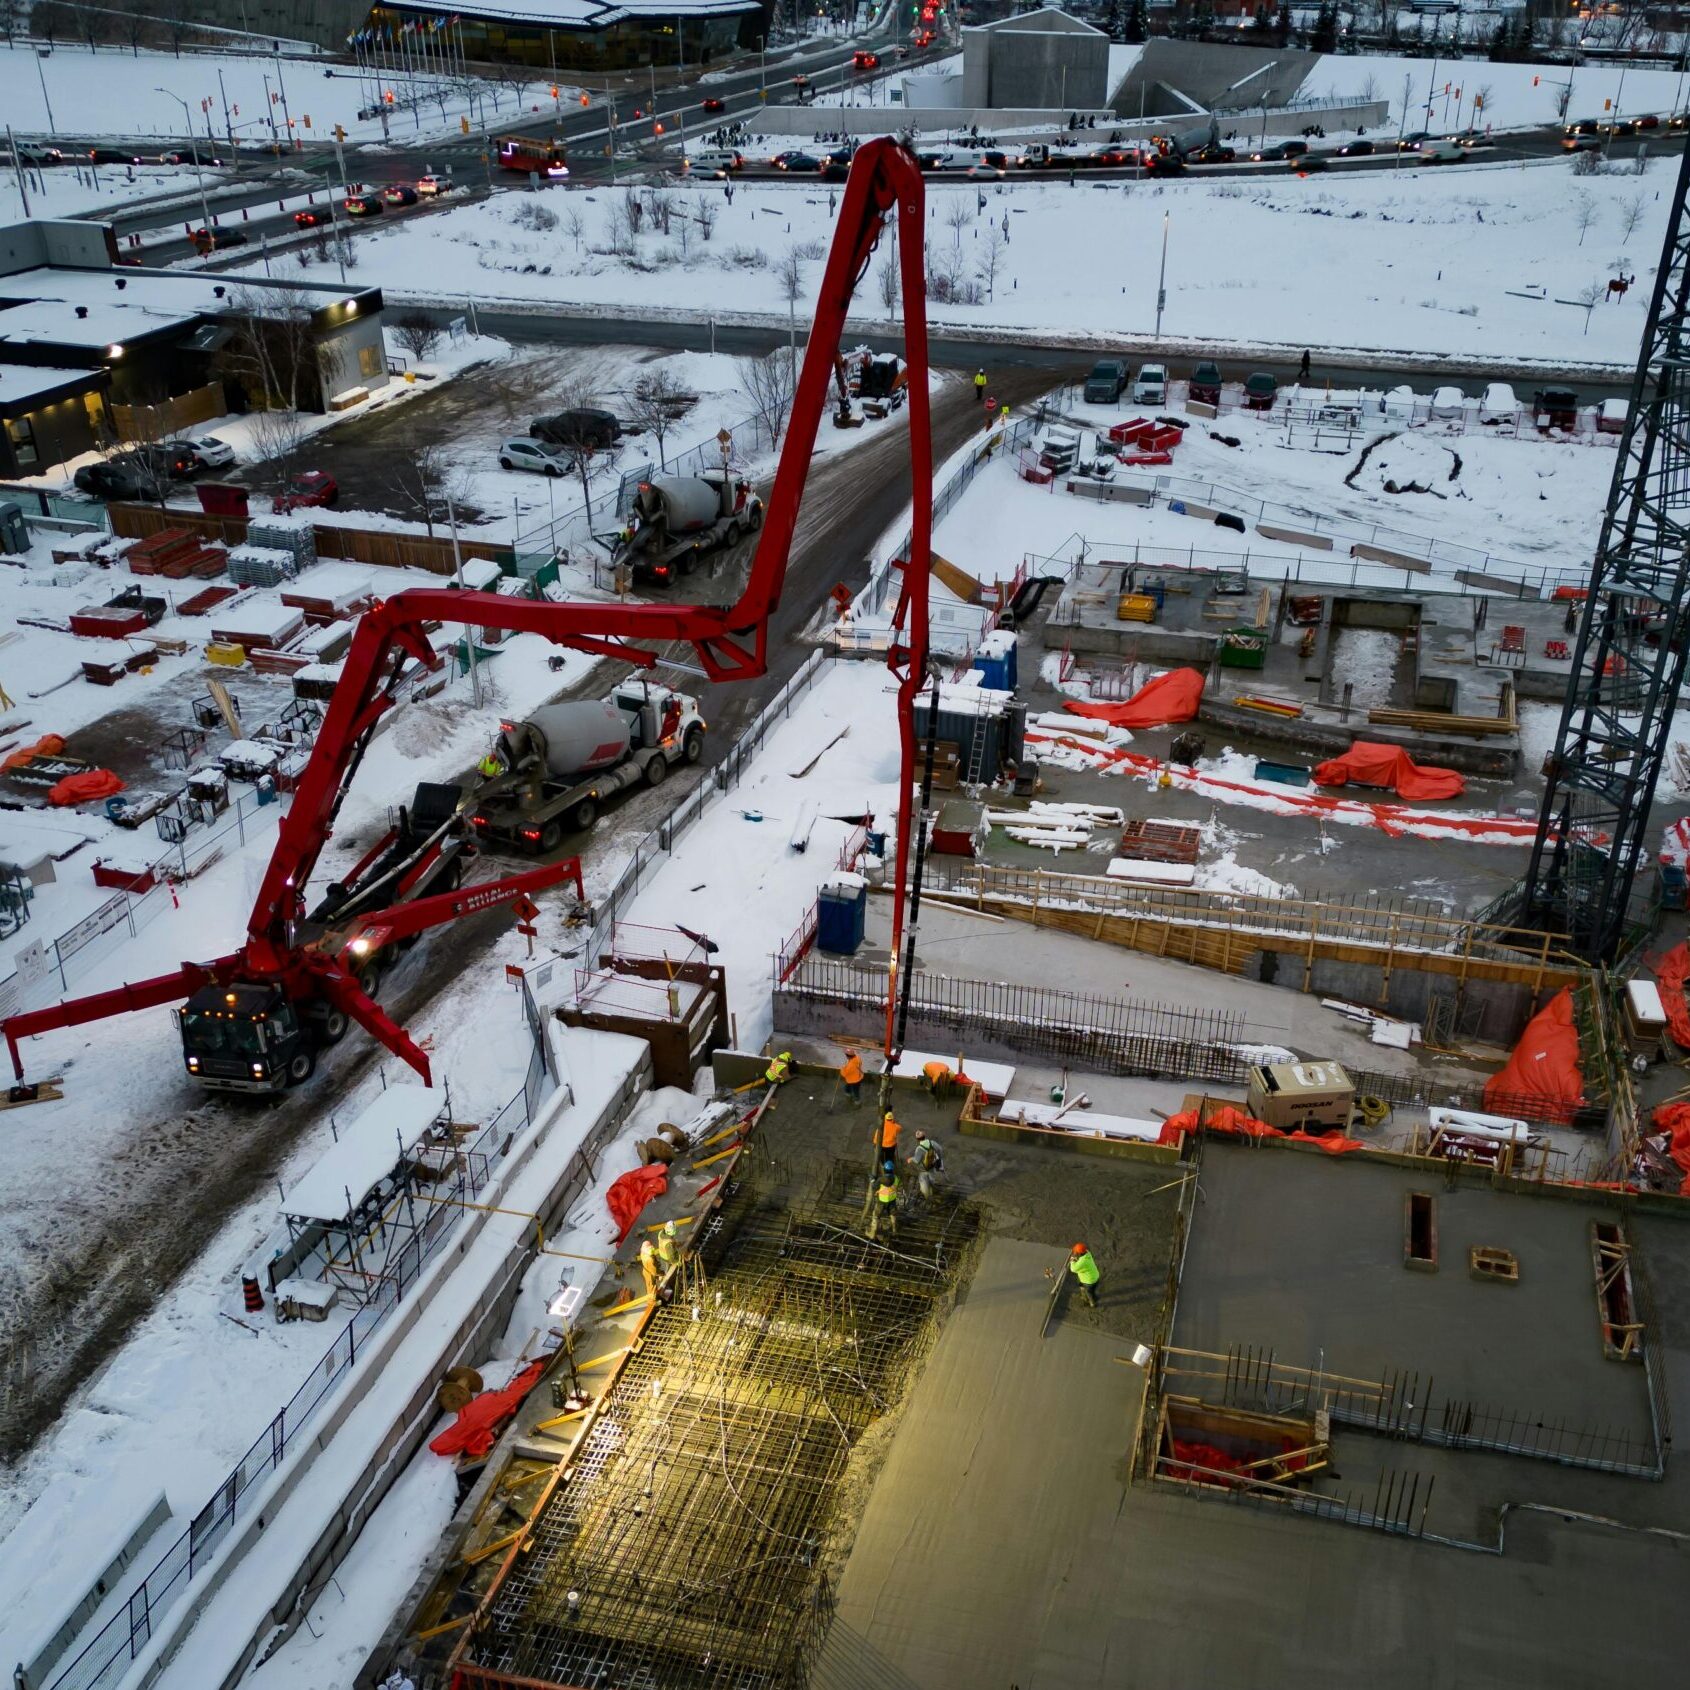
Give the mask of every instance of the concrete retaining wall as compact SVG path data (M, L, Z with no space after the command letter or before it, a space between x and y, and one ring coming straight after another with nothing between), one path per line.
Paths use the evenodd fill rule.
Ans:
M1357 709L1348 723L1321 723L1295 718L1284 718L1246 709L1205 696L1199 708L1199 720L1232 732L1245 733L1320 760L1343 753L1357 737L1400 745L1418 761L1454 768L1462 772L1488 778L1511 779L1518 769L1519 755L1516 745L1428 736L1368 722L1366 710ZM1384 798L1390 795L1365 792L1355 795L1365 798ZM1231 671L1240 682L1241 691L1246 674ZM1087 649L1072 641L1072 649ZM1141 644L1141 655L1150 655Z
M755 133L814 137L825 132L863 136L890 135L909 130L928 140L977 128L982 136L1007 137L1026 130L1058 126L1066 137L1067 109L964 105L954 106L842 108L792 104L767 106L748 123ZM1219 113L1221 136L1235 135L1238 147L1266 136L1298 136L1309 124L1364 126L1371 131L1384 123L1388 107L1382 102L1367 107L1300 107L1292 111L1269 111L1264 121L1261 111ZM1135 117L1073 132L1079 145L1102 145L1112 133L1127 138L1166 132L1170 125L1163 119L1147 118L1141 122ZM1028 172L1026 181L1060 178L1061 172ZM1180 129L1200 126L1201 121L1187 115ZM693 144L703 144L695 132ZM1019 171L1011 180L1024 179Z
M1213 659L1217 645L1217 636L1199 632L1183 633L1142 624L1122 623L1112 625L1058 624L1064 644L1073 652L1112 655L1135 655L1139 660L1164 662L1206 669Z

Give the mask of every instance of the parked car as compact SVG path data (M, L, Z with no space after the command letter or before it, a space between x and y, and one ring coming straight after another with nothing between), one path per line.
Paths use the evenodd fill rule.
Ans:
M1563 387L1552 387L1538 390L1534 394L1533 408L1535 424L1540 430L1559 429L1570 432L1576 428L1578 407L1577 391Z
M243 246L249 244L248 236L239 230L201 227L192 231L189 238L196 251L203 255L225 249Z
M701 103L701 109L704 114L711 115L723 113L726 109L725 101L718 97L705 97Z
M430 172L419 178L415 186L418 195L424 197L435 197L450 191L451 183L449 177Z
M1196 366L1190 379L1188 396L1191 401L1218 406L1221 400L1222 378L1218 365L1212 361L1203 361Z
M185 441L181 443L194 452L204 466L210 468L226 466L234 462L235 456L234 448L225 441L213 436L207 436Z
M1219 143L1210 143L1187 155L1187 162L1196 165L1221 164L1234 162L1238 156L1235 148Z
M1129 381L1129 366L1124 360L1106 359L1094 364L1084 383L1083 398L1086 403L1110 405L1117 404Z
M614 415L604 410L590 407L569 410L531 422L529 436L548 444L573 446L579 444L595 449L606 449L614 446L624 430Z
M514 437L505 441L499 449L498 460L501 468L507 471L523 470L555 477L561 475L567 466L557 455L554 447L541 440L531 437Z
M1162 407L1166 402L1167 372L1164 365L1147 363L1141 366L1132 387L1132 401L1134 405Z
M294 213L295 226L302 229L323 226L332 223L332 209L325 207L306 207Z
M1272 374L1265 372L1255 372L1248 377L1244 385L1244 402L1246 408L1254 410L1270 410L1274 404L1277 396L1277 380Z
M1519 407L1514 390L1510 384L1503 382L1491 382L1486 385L1479 406L1479 420L1481 424L1491 425L1513 420L1517 415Z
M400 207L415 205L419 198L416 188L403 184L395 184L382 189L381 198L386 205Z
M1378 150L1373 141L1363 138L1357 138L1343 144L1335 149L1335 155L1340 157L1371 156Z
M1450 385L1441 385L1435 389L1430 402L1429 415L1434 420L1460 420L1465 414L1465 397L1460 388Z
M171 479L189 480L202 473L207 466L193 449L192 443L184 440L171 442L160 448L166 473Z
M163 498L165 491L164 477L156 474L136 455L126 455L82 466L73 475L73 485L79 490L93 497L109 501L143 501Z
M376 193L350 195L344 199L343 208L350 217L371 217L381 215L384 210L384 204L380 195Z
M338 483L331 474L321 471L308 471L293 477L286 492L276 497L273 502L275 512L282 513L302 508L331 507L338 502Z

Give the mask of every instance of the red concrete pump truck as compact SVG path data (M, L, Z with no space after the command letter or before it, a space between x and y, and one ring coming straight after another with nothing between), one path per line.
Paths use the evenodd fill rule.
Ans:
M893 140L876 140L860 148L852 162L766 519L744 592L733 606L515 601L482 591L404 590L361 616L343 671L287 814L239 950L211 961L185 963L169 974L9 1017L3 1029L21 1087L21 1038L188 999L181 1016L187 1069L205 1082L267 1091L308 1078L320 1048L337 1040L353 1020L432 1083L427 1056L370 995L368 969L384 950L427 929L571 877L581 886L574 860L463 888L440 866L449 835L425 819L413 822L409 837L383 841L351 877L309 906L305 892L370 738L413 666L439 663L423 631L431 621L538 634L555 644L650 669L670 642L690 645L712 681L752 680L765 674L769 619L780 599L799 507L852 296L889 218L897 215L905 316L913 493L912 548L904 570L889 664L899 681L898 710L904 765L896 841L893 958L900 956L915 799L915 698L926 684L932 483L921 176L913 157ZM888 991L887 1046L892 1049L897 961Z

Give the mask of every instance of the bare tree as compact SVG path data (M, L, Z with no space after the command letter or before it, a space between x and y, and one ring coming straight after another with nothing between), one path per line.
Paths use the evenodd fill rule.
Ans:
M605 239L606 249L614 256L629 256L635 251L635 226L626 200L615 200L610 203L606 212L606 230Z
M439 343L442 331L437 323L426 313L420 310L412 310L399 317L395 323L394 336L401 348L419 360L426 359Z
M579 209L573 205L569 205L563 214L562 223L564 234L571 242L577 257L579 257L581 244L585 231L585 221Z
M954 244L959 250L961 234L975 219L975 210L973 201L967 194L955 193L946 209L944 221L953 232Z
M889 320L894 316L900 293L900 277L899 260L895 245L888 245L882 257L876 276L879 300L885 309Z
M636 236L641 232L645 210L645 202L639 190L633 186L623 190L622 202L631 232Z
M1587 335L1591 316L1595 305L1601 302L1608 292L1606 279L1597 277L1576 292L1574 302L1584 308L1587 313L1583 332Z
M634 421L645 429L657 441L661 468L666 469L665 439L675 424L696 400L667 369L660 369L643 377L636 383L631 410Z
M708 243L712 237L719 213L719 208L714 200L706 196L700 196L694 216L703 240Z
M986 289L988 299L994 298L996 274L1003 260L1007 242L999 225L988 222L981 243L981 250L976 262L976 273Z
M778 438L790 411L795 387L792 362L777 349L764 355L739 357L736 362L742 388L772 440Z
M584 510L591 506L591 481L614 457L614 449L603 448L602 436L594 430L588 417L597 396L583 380L576 378L565 382L553 392L558 409L558 423L547 431L546 438L554 453L578 481L582 492Z
M396 456L390 467L393 490L408 514L423 521L430 537L434 537L436 521L447 521L450 508L465 508L470 482L466 467L452 459L443 443L435 442L418 447L413 453Z
M1584 239L1597 218L1598 210L1595 201L1589 193L1581 190L1575 193L1571 202L1572 219L1579 235L1578 245L1582 246Z
M1645 218L1646 210L1645 197L1640 193L1620 202L1619 211L1620 226L1622 234L1622 246L1628 244L1630 238L1637 230Z
M675 213L675 198L669 191L654 190L649 194L648 209L653 228L659 233L667 237L670 233L672 220Z
M233 333L217 357L216 372L223 380L234 380L252 413L251 439L256 454L265 467L260 476L278 487L288 474L288 460L303 442L307 426L301 413L320 406L322 393L318 356L319 335L313 322L317 300L297 288L237 289L230 295L228 321Z

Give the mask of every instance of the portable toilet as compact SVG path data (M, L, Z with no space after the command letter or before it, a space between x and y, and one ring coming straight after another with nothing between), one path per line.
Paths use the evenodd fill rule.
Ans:
M861 947L865 934L868 886L864 876L843 870L823 883L818 892L817 917L817 949L831 954L852 955Z
M21 555L29 550L31 542L28 528L20 505L14 502L0 503L0 553Z
M992 690L1007 692L1014 692L1018 683L1017 662L1017 641L1014 632L1000 629L986 635L974 657L971 667L981 675L981 685Z

